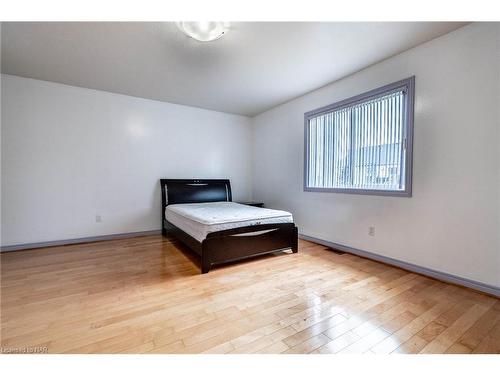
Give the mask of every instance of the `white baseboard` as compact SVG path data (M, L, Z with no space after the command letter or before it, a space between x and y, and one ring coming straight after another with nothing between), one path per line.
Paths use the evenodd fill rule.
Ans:
M125 238L145 236L150 235L161 234L161 230L154 230L150 231L146 231L126 233L114 234L80 238L63 240L32 243L2 246L0 251L5 252L23 250L57 246L102 241L106 240L121 239Z
M298 234L300 238L305 240L350 253L391 265L417 273L447 282L463 286L499 297L500 297L500 288L495 286L476 281L439 271L420 266L370 252L335 243L310 236L302 234Z

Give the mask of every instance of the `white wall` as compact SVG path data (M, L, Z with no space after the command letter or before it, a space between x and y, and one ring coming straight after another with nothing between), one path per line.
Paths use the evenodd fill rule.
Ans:
M500 28L498 24L473 24L398 55L341 80L268 111L254 118L254 142L253 193L255 199L264 201L267 205L292 211L298 225L300 233L493 285L500 286L500 251L499 226L500 174L499 134L500 78L499 40ZM305 112L407 77L416 75L416 90L413 192L413 198L368 196L344 194L303 192L303 116ZM376 226L376 237L368 237L368 226Z
M183 106L6 75L2 75L1 153L2 245L6 245L78 238L92 236L161 229L160 178L231 178L234 199L249 199L251 186L251 131L249 118ZM96 223L95 215L102 214L102 223Z

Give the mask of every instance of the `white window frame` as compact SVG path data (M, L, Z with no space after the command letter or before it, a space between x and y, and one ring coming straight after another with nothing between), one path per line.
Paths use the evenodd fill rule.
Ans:
M389 84L350 98L304 113L304 165L303 174L304 191L309 192L327 192L387 196L408 197L412 196L413 143L415 82L415 77L414 76ZM318 116L332 112L343 108L352 106L401 89L405 90L404 119L405 123L403 128L405 147L405 166L404 170L405 174L404 178L405 182L404 190L365 189L361 188L333 188L313 187L307 186L309 147L309 120Z

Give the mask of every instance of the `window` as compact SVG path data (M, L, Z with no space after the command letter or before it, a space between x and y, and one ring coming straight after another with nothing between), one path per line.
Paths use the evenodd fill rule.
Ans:
M305 156L304 187L305 191L317 191L404 196L411 196L412 150L414 88L414 77L412 77L313 111L305 113Z

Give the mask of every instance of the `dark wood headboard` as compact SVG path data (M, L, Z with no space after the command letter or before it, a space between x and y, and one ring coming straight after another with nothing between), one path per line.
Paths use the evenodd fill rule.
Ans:
M195 203L226 201L232 201L232 196L230 182L228 179L161 179L162 207L162 217L164 220L165 209L168 204Z

